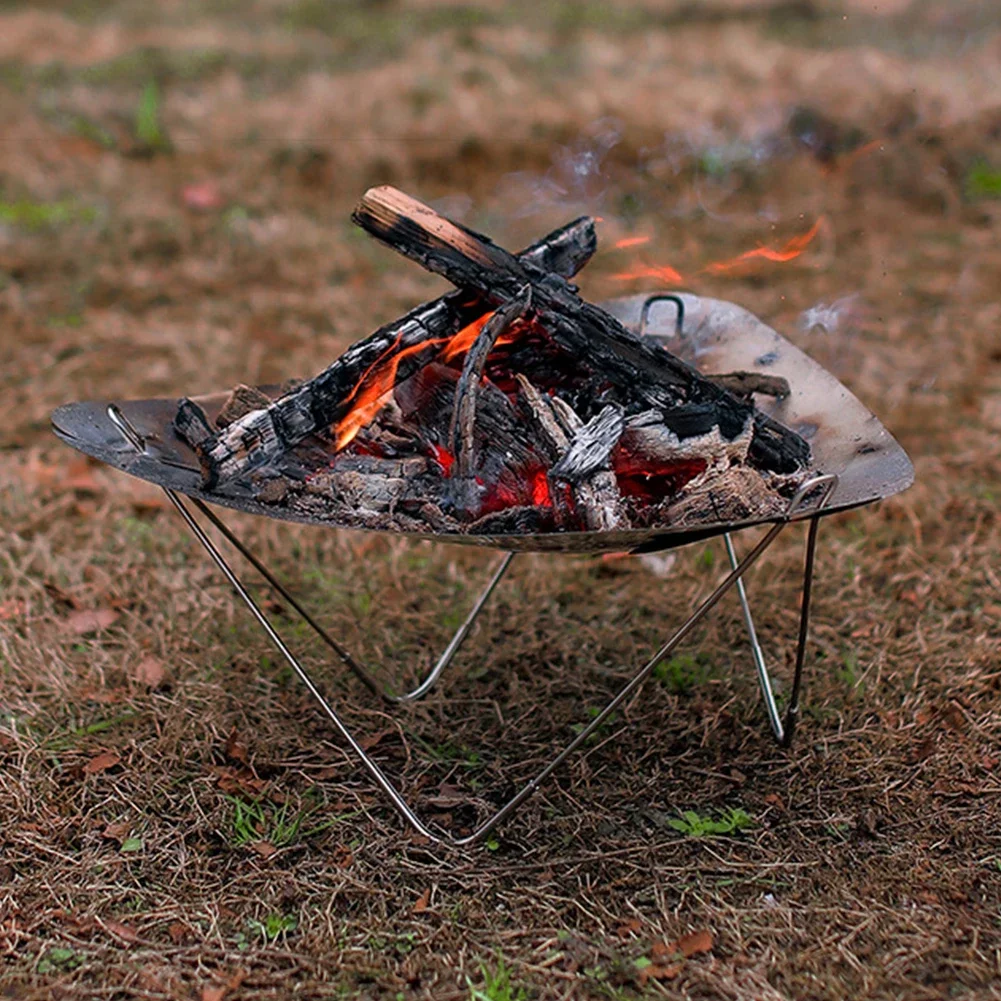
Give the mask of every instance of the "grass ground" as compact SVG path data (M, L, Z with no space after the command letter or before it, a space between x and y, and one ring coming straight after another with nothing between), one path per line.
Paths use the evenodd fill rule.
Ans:
M682 998L1001 998L1001 303L1001 26L994 2L463 3L89 0L0 5L0 995L15 998ZM767 739L735 601L722 610L597 739L480 851L443 852L406 835L157 495L72 455L49 434L48 412L70 398L183 394L313 373L354 339L438 290L438 282L358 235L346 219L361 190L382 180L400 184L514 246L583 210L603 215L602 250L583 281L594 299L657 284L616 280L626 266L671 265L693 290L741 301L833 369L893 430L916 461L917 485L903 496L824 524L806 716L794 751L780 753ZM501 588L441 695L393 717L335 671L290 621L287 628L379 759L441 824L460 829L508 792L603 702L723 573L719 546L683 550L665 578L636 560L525 559ZM487 555L235 518L238 528L353 647L388 678L417 678L490 569ZM764 639L781 669L791 663L799 540L789 535L751 580ZM762 243L779 246L824 216L821 234L798 260L716 275L701 268ZM616 252L616 239L640 235L648 244Z

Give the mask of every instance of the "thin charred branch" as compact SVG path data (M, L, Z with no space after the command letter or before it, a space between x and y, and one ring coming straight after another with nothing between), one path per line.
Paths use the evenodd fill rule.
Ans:
M464 500L456 499L462 508L472 501L469 488L474 487L476 403L487 357L499 337L508 330L514 321L524 316L531 303L531 288L527 284L514 299L498 308L484 326L467 352L462 372L456 386L450 433L451 450L456 459L454 476L458 492Z
M462 288L474 289L494 303L510 299L527 282L532 286L533 308L541 324L558 345L621 385L630 385L643 400L662 411L665 424L680 437L706 433L712 426L718 426L724 438L740 436L754 411L753 404L738 399L659 346L636 336L609 314L578 297L576 289L557 275L547 274L530 262L519 260L484 237L447 220L422 203L388 186L369 190L353 214L356 222L378 239ZM765 440L751 452L766 468L782 471L801 468L809 458L809 448L798 435L760 414L755 416L755 431L761 430Z
M350 408L349 396L365 372L385 356L424 344L429 346L428 352L416 350L401 362L397 377L400 382L435 357L430 348L446 341L490 310L491 305L475 292L462 289L425 304L353 345L325 370L268 406L243 414L224 429L200 441L206 486L261 466L302 441L308 435L336 424ZM558 229L522 252L518 259L540 269L570 278L586 264L596 249L594 222L588 217L582 217ZM187 438L180 424L175 426L181 436Z

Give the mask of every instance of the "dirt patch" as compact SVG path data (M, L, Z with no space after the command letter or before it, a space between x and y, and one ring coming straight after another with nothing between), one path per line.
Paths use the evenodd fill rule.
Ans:
M999 493L1001 219L1000 28L988 5L920 2L904 5L789 4L685 21L657 6L403 4L83 5L4 10L0 162L0 865L0 985L15 997L283 997L435 997L581 997L792 998L996 996L1001 898ZM806 717L791 753L768 742L736 602L727 602L690 644L482 851L444 854L407 836L156 493L74 458L47 430L50 410L69 399L190 394L314 373L350 342L444 287L352 230L346 214L365 186L390 179L514 248L584 210L605 218L583 291L594 299L656 284L615 277L638 267L678 270L692 290L740 301L832 369L895 432L916 462L917 486L894 501L833 519L823 527ZM503 585L441 692L424 705L391 717L284 617L283 625L386 767L438 822L461 829L503 798L612 695L722 573L723 551L713 543L680 552L674 564L527 558ZM458 625L492 563L487 555L237 518L233 524L350 648L387 678L414 681ZM750 582L763 642L786 678L794 642L799 542L790 532ZM821 233L796 261L723 274L706 265L802 235L822 216Z

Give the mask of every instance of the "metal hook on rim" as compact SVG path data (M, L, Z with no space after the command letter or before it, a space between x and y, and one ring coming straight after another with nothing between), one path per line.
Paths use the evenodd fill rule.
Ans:
M672 302L676 307L675 335L680 336L683 332L685 313L685 307L684 302L680 295L672 293L657 293L647 297L641 308L638 331L640 337L645 336L651 307L659 302Z

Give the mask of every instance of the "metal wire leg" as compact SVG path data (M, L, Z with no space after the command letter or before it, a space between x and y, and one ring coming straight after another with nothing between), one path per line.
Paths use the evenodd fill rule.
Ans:
M379 766L365 751L286 644L176 492L164 487L164 492L199 542L248 608L268 637L292 668L366 770L397 810L416 831L433 842L461 847L471 845L483 839L490 831L533 795L554 770L588 739L642 684L661 661L668 657L771 545L792 518L800 514L803 501L830 477L820 477L806 483L796 494L782 518L776 521L759 541L670 638L602 710L544 767L505 804L468 836L458 839L434 832L424 824ZM140 452L146 448L143 439L116 407L108 407L109 416L124 436ZM822 507L829 495L828 490L818 507ZM500 575L496 573L490 589Z
M375 694L391 702L406 703L418 700L431 691L464 642L477 618L496 587L508 570L515 554L507 553L499 563L490 581L426 678L410 693L394 695L386 691L371 674L311 616L301 604L206 504L197 499L191 499L194 505L256 569L268 582L299 614L322 640L337 654L345 665Z
M817 513L810 519L807 536L802 589L802 600L794 675L784 720L778 707L771 678L758 637L743 578L736 581L736 588L749 638L751 650L761 692L772 733L779 746L785 748L791 746L799 713L799 704L810 618L812 587L820 513L828 502L837 483L837 477L831 476L815 509ZM738 561L731 533L724 533L724 540L731 567L736 569Z

